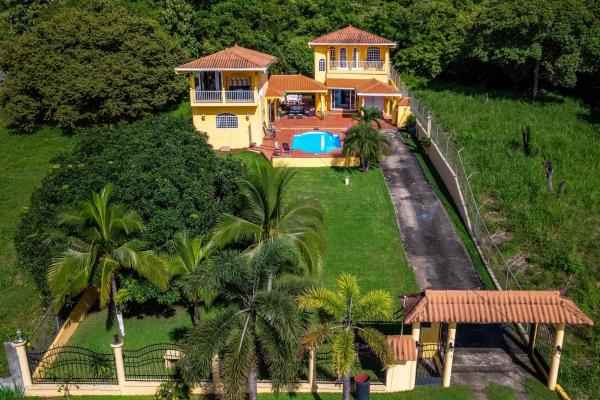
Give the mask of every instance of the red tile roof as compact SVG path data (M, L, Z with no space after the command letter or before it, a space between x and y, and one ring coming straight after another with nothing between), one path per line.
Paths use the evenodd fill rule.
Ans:
M427 290L423 293L405 296L405 322L434 322L483 323L557 323L593 325L593 321L580 311L573 301L560 295L560 291L510 291L460 290Z
M308 92L312 93L317 92L326 92L327 88L325 85L315 80L300 74L294 75L272 75L269 77L268 88L266 92L266 97L283 97L286 93L303 92Z
M377 45L382 45L395 46L394 42L374 34L361 30L350 25L347 27L324 35L310 41L308 45L331 44L363 44L368 45L372 44Z
M387 337L388 344L392 350L395 356L396 361L417 361L417 354L416 343L412 336L408 335L392 335Z
M325 85L330 88L355 89L358 95L376 95L397 96L401 95L400 91L392 86L379 81L375 79L341 79L333 78L326 80Z
M236 45L218 52L198 59L181 65L175 68L176 71L197 70L243 70L247 69L254 70L260 70L265 69L274 62L276 61L276 57L253 50L245 48Z

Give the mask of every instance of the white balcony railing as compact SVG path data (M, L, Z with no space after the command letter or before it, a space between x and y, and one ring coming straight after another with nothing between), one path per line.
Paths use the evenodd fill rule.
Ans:
M194 101L197 103L255 103L255 92L251 90L225 90L215 91L195 90Z
M384 61L344 61L336 60L329 62L329 66L330 70L347 70L370 71L384 71Z

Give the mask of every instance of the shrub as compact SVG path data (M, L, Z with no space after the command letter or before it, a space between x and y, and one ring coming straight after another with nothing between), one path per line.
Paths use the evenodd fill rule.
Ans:
M159 387L155 395L155 400L185 400L189 399L189 391L187 387L183 383L177 382L163 382Z
M165 32L156 21L148 17L134 15L125 8L109 0L95 2L84 2L78 7L60 6L45 20L35 24L31 31L4 43L0 56L0 69L6 71L6 79L0 91L0 103L7 125L20 131L31 132L43 122L71 128L77 125L137 118L173 103L184 93L185 81L173 73L173 67L185 58L183 51L176 41Z
M93 128L85 131L75 149L52 160L47 177L32 195L31 205L24 213L15 241L20 262L31 271L40 287L45 289L45 272L52 256L66 247L64 241L53 234L57 227L57 214L89 198L90 191L97 191L110 181L116 186L115 200L124 207L135 210L143 219L145 228L140 238L147 242L147 248L159 251L172 251L175 232L186 231L191 235L206 235L222 212L233 213L237 211L238 197L235 179L242 171L239 163L231 159L217 157L203 135L199 135L194 129L189 118L162 115L132 123L120 123L111 128Z

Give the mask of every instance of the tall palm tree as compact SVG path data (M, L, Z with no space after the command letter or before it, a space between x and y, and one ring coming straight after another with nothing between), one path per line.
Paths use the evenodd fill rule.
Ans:
M380 359L385 367L389 366L392 362L394 357L388 344L385 335L375 329L358 325L359 321L372 320L391 320L393 316L393 302L392 297L388 292L381 290L375 290L361 295L357 278L349 274L341 274L337 280L337 291L333 291L320 287L313 287L306 290L298 299L300 310L315 311L324 317L322 321L309 328L305 334L303 340L304 344L314 349L327 340L332 343L332 364L335 371L343 381L343 400L349 400L350 394L350 382L352 369L358 357L356 350L355 343L357 336L365 342L369 347Z
M198 308L200 303L204 303L210 305L218 294L214 291L207 290L206 286L198 283L194 280L194 276L203 273L207 266L211 250L210 246L204 244L203 238L199 236L190 239L185 233L178 233L175 235L176 247L176 255L168 260L168 264L171 277L175 277L174 282L187 302L193 325L196 326L198 322Z
M213 232L212 242L220 248L235 242L249 243L248 252L256 251L264 244L276 238L283 238L302 253L304 263L310 272L318 271L322 267L324 242L323 227L323 213L320 203L314 199L304 196L293 196L290 191L290 183L295 174L292 170L285 168L274 169L269 165L255 164L250 166L246 176L238 181L245 206L240 216L226 214L220 219Z
M379 165L383 157L391 154L391 146L389 138L385 135L381 133L371 125L363 122L362 122L348 129L345 136L342 150L346 157L346 163L348 164L351 157L359 157L363 171L367 172L370 165Z
M128 269L147 279L161 289L166 291L168 283L168 275L165 263L152 252L143 250L143 242L130 238L131 235L142 230L142 221L135 212L123 210L112 202L113 187L109 184L98 193L93 192L90 200L82 204L81 208L60 216L59 224L70 226L72 235L67 236L69 247L61 256L54 258L47 273L48 285L53 298L55 312L60 311L67 297L78 295L89 287L99 288L99 300L101 309L111 302L115 312L121 335L125 336L122 313L119 306L113 299L117 291L116 275L123 269Z
M358 112L353 115L353 120L358 120L360 124L361 122L372 126L374 124L379 128L381 128L381 124L380 121L383 117L382 111L381 111L376 107L361 107Z
M210 374L213 356L219 354L224 384L224 396L229 399L243 399L248 392L250 400L256 400L259 368L263 367L277 390L294 382L300 368L299 355L301 333L306 324L297 306L295 298L307 288L307 281L293 276L281 277L274 280L272 290L267 290L268 277L277 270L282 270L296 262L296 258L301 256L296 249L276 239L263 245L252 254L229 250L224 250L213 257L202 279L203 283L214 290L218 290L227 303L226 307L200 321L198 325L190 330L182 342L183 357L180 363L184 378L190 384Z

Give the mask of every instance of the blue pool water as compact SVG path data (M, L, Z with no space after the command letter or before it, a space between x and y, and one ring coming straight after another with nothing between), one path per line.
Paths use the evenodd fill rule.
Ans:
M295 149L310 153L325 153L340 149L341 148L341 144L339 135L326 132L312 131L293 136L292 145L292 149Z

